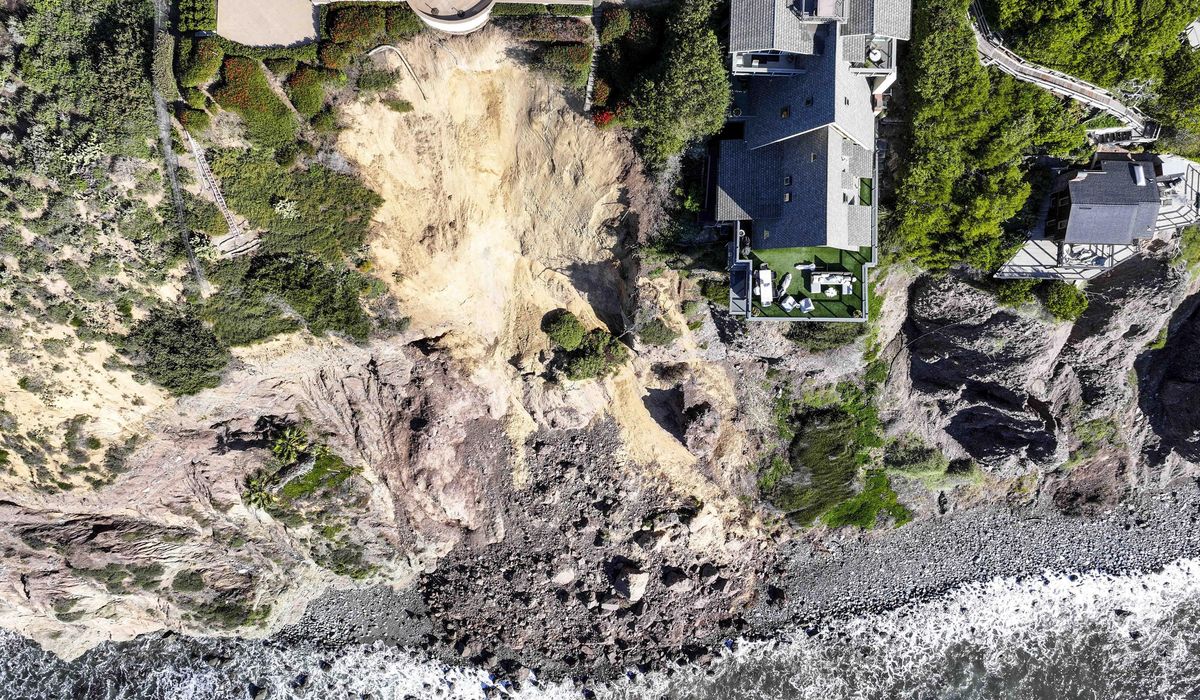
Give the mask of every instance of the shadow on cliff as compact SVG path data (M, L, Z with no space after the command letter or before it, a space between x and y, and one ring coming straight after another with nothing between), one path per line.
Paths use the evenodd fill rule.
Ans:
M1173 449L1189 461L1200 461L1200 354L1196 353L1200 345L1200 293L1188 298L1173 315L1167 326L1169 330L1166 342L1160 349L1151 349L1141 355L1135 364L1139 390L1139 406L1155 432L1162 444L1147 450L1147 456L1160 462Z

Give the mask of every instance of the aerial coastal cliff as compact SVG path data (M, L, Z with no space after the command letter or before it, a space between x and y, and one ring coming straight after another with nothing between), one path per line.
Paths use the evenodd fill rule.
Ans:
M310 44L250 47L210 33L202 1L167 9L132 0L91 0L77 4L16 2L2 12L0 304L0 625L69 660L168 630L192 637L260 638L330 650L380 640L526 683L532 677L598 676L712 660L737 639L768 636L843 614L888 608L989 578L1083 569L1150 570L1200 552L1197 387L1197 228L1161 235L1085 286L998 280L990 275L1021 243L1049 180L1041 165L1087 162L1086 110L978 65L974 52L954 50L972 31L963 3L917 3L910 56L915 66L970 60L967 68L900 82L888 107L906 123L885 125L875 194L882 202L878 265L871 268L870 315L853 323L767 322L731 316L726 240L706 212L708 154L694 143L721 131L730 103L715 2L684 0L671 8L616 7L597 12L598 33L564 7L493 10L492 26L452 41L433 35L404 3L321 7ZM1175 149L1187 154L1195 106L1170 100L1180 67L1138 66L1165 81L1151 109ZM969 129L952 126L989 95L997 109ZM925 135L938 131L960 161L943 168Z

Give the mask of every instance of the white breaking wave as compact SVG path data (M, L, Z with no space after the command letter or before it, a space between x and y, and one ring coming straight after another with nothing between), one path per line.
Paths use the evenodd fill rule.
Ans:
M1188 559L1172 563L1159 572L1124 576L1091 573L1074 575L1055 574L966 585L943 596L890 611L835 620L810 634L801 629L772 642L743 642L709 668L688 668L671 675L653 673L604 686L588 686L601 699L670 698L705 700L804 700L920 698L1045 698L1164 699L1200 697L1200 560ZM270 688L269 698L345 698L469 700L484 697L492 681L486 672L427 661L380 643L324 654L243 641L228 663L214 667L196 657L204 643L186 645L172 639L150 639L119 647L104 647L71 667L53 661L9 632L0 635L0 698L67 698L86 688L86 697L190 699L245 697L248 682ZM584 687L566 681L490 691L513 697L551 700L580 697Z

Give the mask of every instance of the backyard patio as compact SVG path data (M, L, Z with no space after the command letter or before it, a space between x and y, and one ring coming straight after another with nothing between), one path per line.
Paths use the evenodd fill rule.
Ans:
M768 250L755 250L751 252L754 269L752 278L756 279L760 270L767 268L771 269L774 288L774 302L764 307L760 293L753 296L752 315L761 318L861 318L864 314L864 303L866 292L864 265L871 261L871 247L863 247L853 252L829 247L804 247ZM846 285L826 283L820 285L820 289L813 289L814 278L820 280L835 277L840 273ZM781 305L786 296L791 296L798 305L790 311L786 311ZM786 290L780 288L783 278L790 273L792 277ZM809 299L813 307L807 312L803 311L804 299Z

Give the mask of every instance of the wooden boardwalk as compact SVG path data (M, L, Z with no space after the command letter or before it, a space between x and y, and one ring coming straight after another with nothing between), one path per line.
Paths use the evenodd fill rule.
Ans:
M1057 95L1071 99L1100 110L1117 118L1125 125L1129 135L1128 141L1138 142L1153 141L1158 137L1158 127L1135 108L1124 104L1112 93L1100 87L1079 79L1027 61L1005 47L1000 37L990 28L978 0L973 0L970 11L978 52L984 64L993 66L1019 80L1037 85ZM1113 129L1103 129L1096 132L1112 133Z

